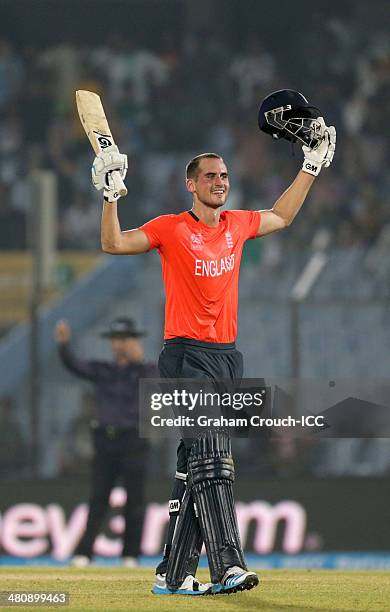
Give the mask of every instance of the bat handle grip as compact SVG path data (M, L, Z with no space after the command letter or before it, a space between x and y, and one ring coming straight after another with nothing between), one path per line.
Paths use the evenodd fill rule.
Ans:
M121 196L123 196L127 195L128 191L123 181L119 172L117 171L113 171L111 175L115 188L116 192L117 190Z

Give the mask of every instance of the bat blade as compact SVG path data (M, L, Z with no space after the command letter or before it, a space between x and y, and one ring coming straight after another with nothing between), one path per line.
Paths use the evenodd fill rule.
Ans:
M100 97L96 93L85 90L78 90L76 93L76 104L81 123L96 155L105 149L115 144L105 113ZM119 172L115 171L111 173L116 189L122 197L127 194L127 189L123 182Z

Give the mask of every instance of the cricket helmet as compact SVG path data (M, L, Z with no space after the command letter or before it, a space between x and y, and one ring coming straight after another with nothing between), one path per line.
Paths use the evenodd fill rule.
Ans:
M298 141L302 144L308 146L313 149L320 143L323 137L322 128L320 123L316 119L321 116L321 111L316 107L310 105L305 97L300 93L296 91L288 89L284 89L269 94L261 103L258 116L258 124L260 130L271 135L275 139L285 139L292 142Z

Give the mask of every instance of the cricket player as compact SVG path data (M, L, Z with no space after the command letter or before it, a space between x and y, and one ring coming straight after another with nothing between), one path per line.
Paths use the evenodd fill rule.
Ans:
M243 247L246 240L259 238L288 227L297 215L321 169L330 165L335 151L336 135L334 126L327 127L318 109L310 106L301 93L283 89L267 97L259 109L259 128L275 137L301 142L304 154L303 166L293 182L270 209L258 211L238 210L222 210L229 196L230 185L228 169L224 159L214 153L204 153L193 158L186 166L186 186L193 199L192 209L178 214L164 214L135 229L123 231L118 221L117 201L120 197L109 174L116 169L125 177L128 158L118 152L100 153L95 159L92 170L93 183L104 195L101 229L101 243L104 252L120 255L134 255L157 249L160 255L166 295L164 345L159 360L159 370L162 378L190 378L202 380L241 379L243 370L242 355L236 349L239 268ZM156 581L152 591L159 595L181 594L194 596L234 592L252 588L258 584L258 576L247 568L241 546L233 500L234 467L229 437L222 431L207 431L194 440L180 440L177 454L177 468L170 505L170 521L163 559L156 570ZM210 584L202 584L194 578L203 541L207 551L211 580Z

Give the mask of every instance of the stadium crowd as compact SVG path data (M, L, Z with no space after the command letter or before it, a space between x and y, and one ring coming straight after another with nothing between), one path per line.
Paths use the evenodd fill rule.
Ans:
M323 173L294 229L281 238L283 245L310 245L316 230L325 230L334 245L370 247L382 234L381 242L390 240L389 142L386 136L390 82L390 53L388 39L378 31L374 36L335 18L322 31L320 45L324 50L331 45L334 53L319 52L308 58L304 50L292 68L276 51L263 48L254 34L243 42L241 50L229 48L226 42L204 32L179 38L165 33L152 49L133 38L111 33L99 46L90 47L75 43L62 43L44 48L16 47L7 39L0 40L0 217L0 249L26 248L25 227L29 207L28 174L35 168L53 169L58 177L59 201L58 239L60 248L99 249L99 207L88 177L92 154L75 112L74 91L79 88L90 89L102 94L120 149L129 154L128 200L120 206L124 226L134 226L157 214L183 210L187 203L181 172L184 160L195 152L210 150L221 152L231 169L233 183L231 207L268 208L287 184L300 164L300 152L296 146L296 160L291 159L288 143L276 143L258 132L256 124L258 102L271 91L286 87L300 89L311 102L321 108L327 120L337 126L339 145L331 171ZM167 164L167 160L181 159L181 165ZM313 41L318 34L314 28L309 35ZM160 189L152 189L156 179Z

